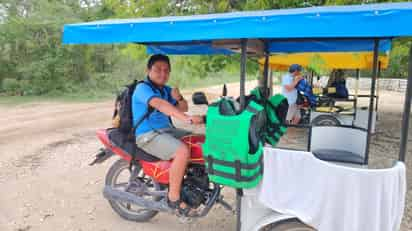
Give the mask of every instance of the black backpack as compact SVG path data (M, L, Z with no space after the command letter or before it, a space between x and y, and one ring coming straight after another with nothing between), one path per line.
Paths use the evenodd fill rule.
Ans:
M154 161L159 160L147 153L136 145L135 138L135 131L139 125L143 122L143 120L149 117L154 110L150 105L147 112L140 118L135 126L133 126L132 99L133 93L135 89L138 84L146 84L151 87L153 91L155 91L154 87L148 83L144 81L137 81L135 80L132 84L126 85L124 90L116 97L113 118L119 117L119 123L117 127L109 129L109 138L114 145L119 147L128 153L132 156L132 160L130 163L130 168L136 163L136 159L140 159L148 161Z
M132 100L133 93L135 89L138 84L146 84L151 87L154 92L155 90L152 86L144 81L140 81L134 80L132 84L126 85L124 90L116 97L114 113L113 114L113 119L119 116L119 124L118 128L121 133L127 134L133 137L136 129L141 122L149 116L152 111L153 113L153 108L149 107L149 109L142 118L141 117L136 125L137 126L133 126Z

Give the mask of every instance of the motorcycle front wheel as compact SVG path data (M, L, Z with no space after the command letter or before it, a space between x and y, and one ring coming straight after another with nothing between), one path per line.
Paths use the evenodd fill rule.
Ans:
M140 207L139 206L126 203L109 200L110 205L116 213L124 219L136 222L146 222L153 218L153 217L157 215L158 211L148 209ZM129 164L128 162L122 159L119 159L111 166L106 176L105 182L106 186L110 186L116 189L124 191L128 189L130 177ZM134 171L138 172L139 178L143 179L145 183L148 190L154 190L158 191L162 189L161 185L154 181L149 177L144 175L143 171L140 165L136 165ZM158 198L147 196L146 199L150 199L153 200L158 201L162 198Z

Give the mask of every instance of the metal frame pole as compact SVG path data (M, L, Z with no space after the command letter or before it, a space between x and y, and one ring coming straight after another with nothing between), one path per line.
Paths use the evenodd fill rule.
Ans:
M242 39L241 42L241 53L240 74L240 99L241 109L244 109L246 105L245 104L245 87L246 71L247 51L247 39ZM241 230L241 199L243 195L243 190L241 189L236 189L236 230L239 231Z
M408 75L407 86L405 96L405 100L403 114L401 132L401 138L399 156L399 160L401 161L405 161L405 158L407 150L408 133L409 127L409 121L411 109L412 85L412 46L411 44L409 55L409 62Z
M379 96L380 89L379 91L379 84L381 76L381 61L378 61L378 70L376 86L376 102L375 106L376 118L378 121L378 112L377 114L378 110Z
M307 152L310 152L311 150L312 134L312 129L311 116L312 110L310 107L309 112L309 123L310 127L309 127L307 132L308 132L307 148ZM311 70L310 73L310 85L313 90L313 82L314 74L315 74L313 70Z
M311 150L312 134L312 126L310 123L309 127L310 126L308 129L308 135L307 148L307 152L310 152Z
M263 96L266 98L268 98L270 93L269 92L268 82L269 64L269 53L268 53L266 48L265 49L265 58L263 74L263 87L262 85L263 91ZM268 47L266 45L265 43L265 47Z
M269 89L269 94L270 96L273 95L273 70L271 69L269 69L269 82L270 88L269 86L270 91Z
M378 72L378 65L379 45L379 39L375 39L374 42L373 64L373 70L371 82L370 98L369 105L368 122L366 150L365 151L365 160L364 164L368 164L369 158L369 153L371 136L372 122L373 113L374 107L374 96L375 92L376 80Z
M241 54L240 73L240 101L241 109L244 109L245 107L245 88L246 70L247 52L247 39L241 39Z
M354 125L356 118L358 103L359 86L360 72L360 70L358 69L356 69L356 77L355 86L354 103L354 115L353 122L352 124Z
M314 72L315 71L311 70L310 81L311 86L313 89L313 84Z

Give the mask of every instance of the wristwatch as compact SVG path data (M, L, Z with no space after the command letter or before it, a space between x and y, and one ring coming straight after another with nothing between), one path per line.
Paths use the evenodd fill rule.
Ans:
M180 97L177 101L179 102L184 100L184 98L181 94Z

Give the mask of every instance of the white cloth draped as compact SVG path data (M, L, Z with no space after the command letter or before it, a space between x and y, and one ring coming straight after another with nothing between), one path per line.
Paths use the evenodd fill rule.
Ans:
M394 167L387 169L373 169L355 168L338 165L319 160L310 153L306 152L265 148L264 153L264 174L262 182L257 189L259 201L264 205L278 212L293 215L320 231L394 231L399 229L404 210L406 187L405 165L399 161Z

